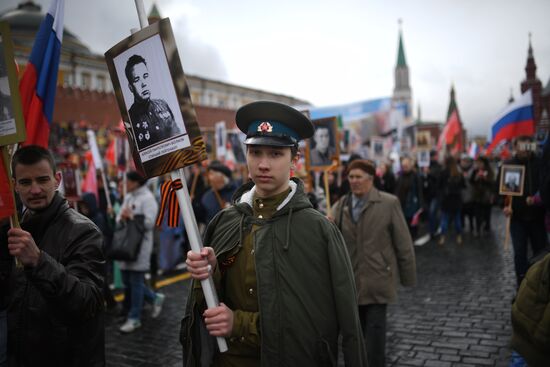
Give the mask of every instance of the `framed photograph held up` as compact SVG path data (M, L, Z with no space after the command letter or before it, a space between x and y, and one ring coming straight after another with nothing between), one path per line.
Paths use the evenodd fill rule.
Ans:
M385 159L387 154L385 147L385 139L382 137L377 136L373 136L370 140L370 150L369 155L372 160L375 161L379 162Z
M417 153L417 162L419 167L421 168L430 166L430 151L428 150L419 150Z
M64 194L65 198L70 201L76 201L80 200L82 194L80 184L80 174L78 169L76 165L70 162L66 161L58 164L58 169L61 171Z
M206 147L207 159L211 160L215 160L216 158L216 151L215 136L215 132L214 130L210 128L211 129L201 129L202 133L203 139L205 142Z
M227 154L227 130L225 121L220 121L215 124L215 145L216 159L223 160Z
M232 151L234 157L237 164L246 165L246 147L244 143L245 136L239 129L234 129L227 132L227 138L228 144Z
M429 131L417 131L416 134L416 146L417 150L427 150L431 149L432 146L431 141L431 135Z
M189 91L176 46L169 19L166 18L144 28L121 41L105 53L105 57L128 138L131 146L136 168L148 177L158 176L195 163L206 158L206 147L199 128L195 111L192 104Z
M340 155L339 136L337 128L337 117L325 118L312 120L315 130L313 137L306 141L306 167L310 167L307 169L317 171L324 170L333 165L334 161L339 165Z
M519 165L505 165L507 164L501 166L501 171L499 187L499 195L521 196L523 195L525 176L525 166Z
M10 29L7 22L0 22L0 146L10 145L26 140L26 133L19 92L19 80L14 60L13 46Z

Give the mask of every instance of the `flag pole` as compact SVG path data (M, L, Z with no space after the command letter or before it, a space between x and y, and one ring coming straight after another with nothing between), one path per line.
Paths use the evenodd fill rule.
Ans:
M330 192L329 181L328 176L331 172L330 168L324 171L324 183L326 202L326 215L330 217L331 215L331 209Z
M124 154L125 158L124 171L122 181L123 179L123 184L122 191L123 197L125 197L127 193L127 174L129 170L128 168L129 164L130 154L129 155L130 150L129 143L127 139L125 139L124 142Z
M88 129L87 133L88 141L92 153L93 163L96 169L96 176L98 168L100 170L101 178L103 184L109 215L112 211L112 206L109 193L109 189L104 167L98 147L94 130Z
M12 179L10 164L9 154L7 146L1 146L1 153L5 171L14 206L14 211L10 218L10 228L20 228L19 218L18 217L17 210L15 207L16 200L15 199L15 194L14 187ZM16 266L18 268L22 268L23 266L19 259L16 257L14 257Z
M506 219L505 239L504 244L504 251L507 252L509 251L510 229L511 225L511 215L509 215ZM513 197L514 196L508 195L505 200L508 204L506 206L507 208L512 209L512 205Z
M191 248L193 252L200 253L203 246L195 216L193 211L190 197L186 182L185 173L182 167L171 172L170 173L172 181L181 180L183 188L176 190L176 194L180 210L188 236ZM219 307L219 302L214 283L211 274L207 279L201 280L201 285L208 308ZM135 0L136 7L138 14L141 28L147 27L148 23L143 4L143 0ZM221 353L228 351L227 343L224 337L216 337L218 347Z

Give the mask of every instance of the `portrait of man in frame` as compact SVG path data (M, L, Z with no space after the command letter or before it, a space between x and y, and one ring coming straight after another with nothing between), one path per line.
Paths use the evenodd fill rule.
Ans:
M198 125L196 112L193 106L169 19L163 19L144 28L121 41L106 52L105 56L121 115L132 150L132 155L137 169L148 177L158 176L198 162L206 158L206 147Z
M313 137L307 140L307 154L309 165L311 168L331 166L334 161L339 162L339 151L337 127L337 121L335 117L330 118L327 118L312 120L315 130Z
M504 164L501 169L501 174L499 186L499 195L521 196L523 195L525 172L525 167L521 165L508 165Z

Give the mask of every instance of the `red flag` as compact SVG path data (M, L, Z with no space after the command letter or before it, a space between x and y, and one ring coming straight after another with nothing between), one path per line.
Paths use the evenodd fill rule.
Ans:
M9 217L15 213L15 206L13 198L13 193L10 189L9 181L10 179L8 175L6 167L4 165L4 159L0 158L0 219L4 218Z
M105 158L113 167L117 164L116 153L116 137L113 137L106 151Z
M93 193L96 197L97 202L99 202L98 186L97 182L95 165L90 161L88 161L88 170L86 175L85 178L82 183L81 190L83 192L88 192Z
M445 125L441 134L439 137L437 146L438 150L441 150L443 143L449 145L456 144L453 150L460 151L462 148L462 138L461 140L462 130L459 120L457 111L455 109L449 118L449 119Z

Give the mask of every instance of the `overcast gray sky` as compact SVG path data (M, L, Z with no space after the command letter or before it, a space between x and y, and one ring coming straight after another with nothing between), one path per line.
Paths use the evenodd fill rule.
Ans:
M512 89L515 97L519 96L519 85L524 78L528 44L528 33L532 32L532 42L538 68L537 74L545 86L550 79L550 0L341 0L335 1L313 0L237 0L227 1L205 0L155 0L163 17L170 17L185 71L197 75L298 97L319 106L338 104L391 95L393 88L393 74L397 56L398 28L397 19L403 19L404 42L415 107L421 105L423 120L445 120L451 83L455 85L457 101L464 123L472 134L485 134L499 111L504 108ZM95 52L102 53L129 34L130 29L139 26L133 0L66 0L65 25ZM17 4L19 0L1 0L0 11ZM46 10L51 0L38 0ZM147 13L153 0L144 0Z

